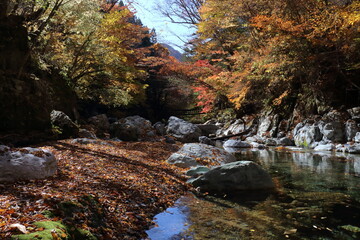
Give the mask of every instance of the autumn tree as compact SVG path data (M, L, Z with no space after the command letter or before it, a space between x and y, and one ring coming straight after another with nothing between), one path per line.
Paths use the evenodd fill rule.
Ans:
M255 111L267 107L290 113L296 104L310 105L304 109L312 113L320 113L324 107L324 103L334 106L344 101L345 89L349 87L358 89L359 83L354 74L358 73L359 47L359 24L358 1L342 2L303 0L297 1L275 1L271 0L243 1L226 0L222 1L207 0L200 10L202 20L199 24L198 34L200 37L196 45L197 59L207 59L214 65L223 66L223 71L204 80L216 88L225 87L228 96L238 109L247 112Z

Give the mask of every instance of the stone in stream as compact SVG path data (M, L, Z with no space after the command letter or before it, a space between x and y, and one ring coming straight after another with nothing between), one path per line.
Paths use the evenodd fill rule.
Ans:
M57 162L53 154L49 151L35 148L23 148L16 151L11 151L9 147L0 145L0 182L11 182L19 180L23 180L40 179L48 177L54 175L56 171L57 167Z
M257 164L251 161L239 161L235 162L229 163L213 168L202 176L192 181L193 187L199 187L200 191L205 192L215 193L219 193L236 194L236 191L263 190L269 190L274 188L274 184L270 175L263 169Z
M179 167L186 168L201 165L200 161L211 162L219 164L224 163L236 161L236 158L232 154L228 153L224 150L216 147L204 144L198 143L188 143L183 146L178 152L174 153L168 158L167 162L175 165Z

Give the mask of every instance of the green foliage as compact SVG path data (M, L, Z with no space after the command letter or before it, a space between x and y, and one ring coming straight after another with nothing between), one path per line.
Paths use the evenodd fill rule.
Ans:
M45 221L43 222L37 222L33 224L39 229L43 229L44 230L33 232L35 233L17 235L13 235L11 239L16 240L35 240L39 239L44 240L50 240L57 239L66 240L75 239L94 240L98 239L87 230L79 229L65 225L61 222L57 221L58 222L52 221Z

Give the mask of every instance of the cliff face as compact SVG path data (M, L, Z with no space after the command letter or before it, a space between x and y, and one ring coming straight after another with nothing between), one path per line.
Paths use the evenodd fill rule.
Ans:
M50 127L50 113L52 109L62 110L71 116L75 103L75 96L60 75L54 72L40 70L32 60L29 46L27 29L23 25L23 21L22 17L9 15L0 19L0 117L0 131L42 130Z

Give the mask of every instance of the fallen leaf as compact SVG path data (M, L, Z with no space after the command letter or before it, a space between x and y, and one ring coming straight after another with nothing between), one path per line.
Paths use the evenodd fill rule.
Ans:
M10 229L15 229L15 228L19 230L21 232L25 234L29 233L28 232L25 226L20 224L12 224L8 227L10 227Z

